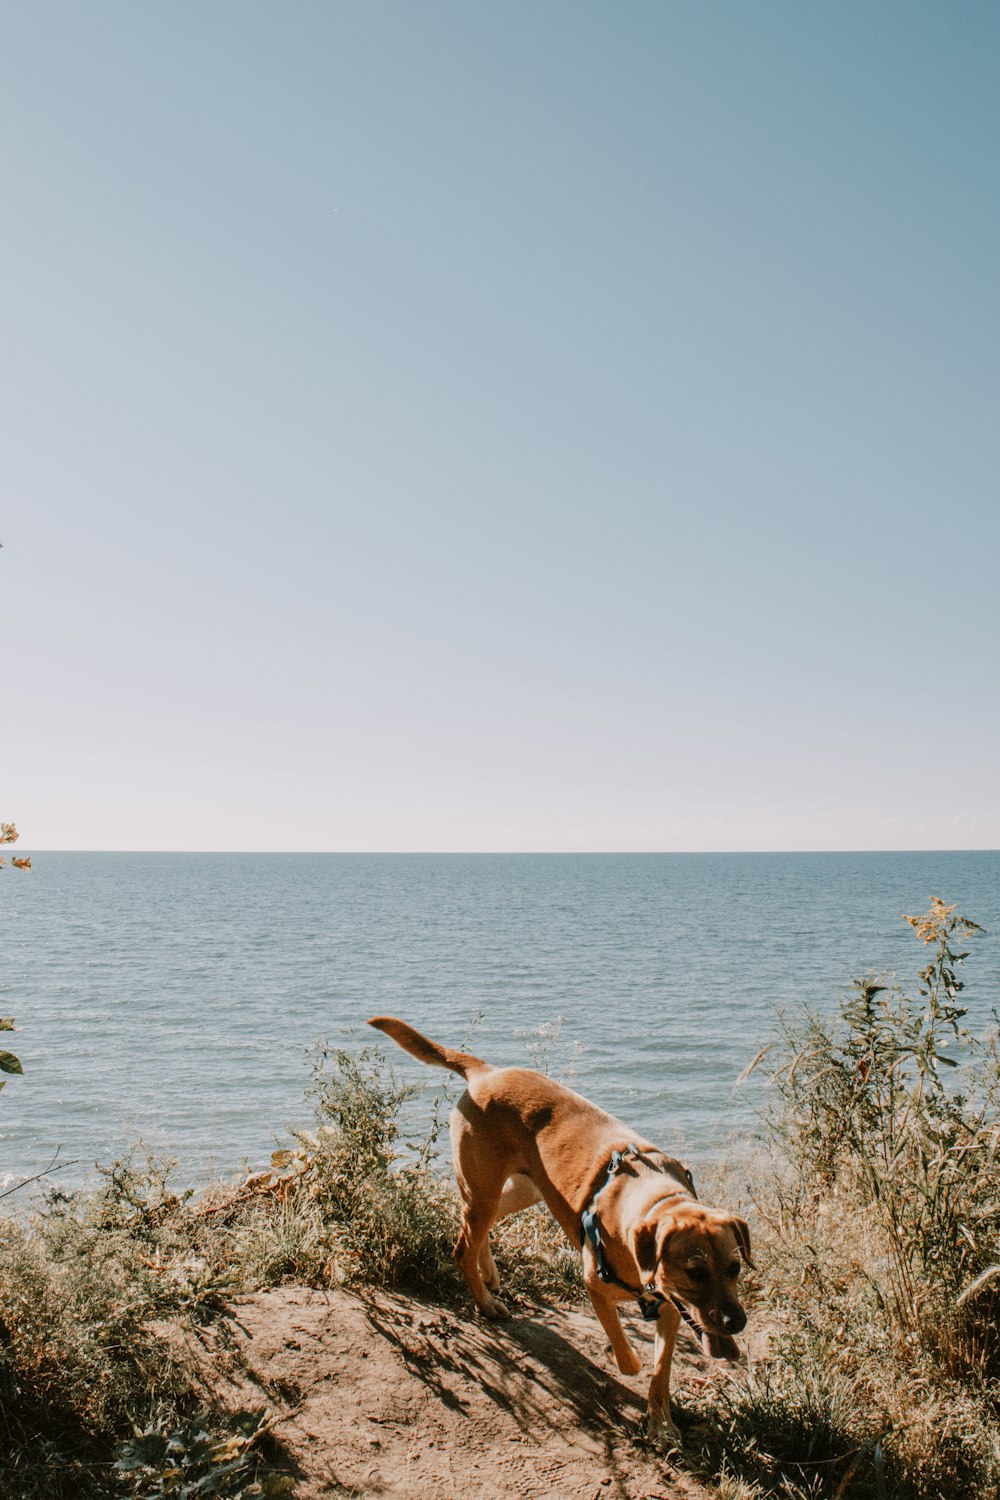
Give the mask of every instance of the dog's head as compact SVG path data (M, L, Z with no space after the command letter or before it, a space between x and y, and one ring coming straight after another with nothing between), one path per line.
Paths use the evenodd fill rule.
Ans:
M633 1252L646 1283L651 1282L662 1294L675 1296L694 1309L702 1327L708 1334L728 1336L743 1331L747 1318L738 1296L740 1274L743 1263L752 1266L749 1230L746 1221L687 1199L677 1203L670 1200L655 1205L633 1232Z

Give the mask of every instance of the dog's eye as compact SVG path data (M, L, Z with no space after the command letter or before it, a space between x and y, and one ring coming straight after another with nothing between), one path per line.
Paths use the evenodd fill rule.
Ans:
M740 1261L735 1261L728 1267L728 1274L731 1278L735 1278L739 1276L741 1268Z
M710 1274L709 1269L703 1265L696 1265L687 1268L687 1272L689 1279L697 1283L708 1281Z

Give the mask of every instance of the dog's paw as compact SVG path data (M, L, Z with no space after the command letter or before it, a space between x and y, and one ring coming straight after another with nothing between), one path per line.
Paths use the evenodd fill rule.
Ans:
M496 1298L490 1297L488 1302L482 1303L479 1309L482 1315L493 1320L503 1320L511 1318L511 1312L505 1304Z
M648 1442L662 1455L682 1448L682 1436L669 1414L651 1407L649 1411L647 1429Z
M620 1353L614 1355L620 1372L630 1377L638 1374L642 1367L642 1360L629 1345Z

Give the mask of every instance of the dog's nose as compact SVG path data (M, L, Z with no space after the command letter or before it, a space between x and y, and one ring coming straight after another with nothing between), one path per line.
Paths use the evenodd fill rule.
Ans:
M723 1313L720 1318L720 1322L725 1332L730 1333L739 1333L745 1328L747 1319L743 1310Z

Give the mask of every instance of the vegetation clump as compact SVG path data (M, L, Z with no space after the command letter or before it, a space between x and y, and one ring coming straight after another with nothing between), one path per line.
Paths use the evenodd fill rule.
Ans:
M167 1189L167 1168L151 1160L141 1167L130 1161L105 1170L103 1185L94 1193L69 1195L50 1191L44 1209L26 1220L0 1219L0 1493L22 1500L81 1500L93 1496L239 1495L246 1500L284 1493L256 1471L269 1414L215 1411L199 1375L205 1322L222 1309L221 1288L206 1281L204 1269L194 1258L183 1201Z
M979 927L936 898L926 916L905 918L932 952L912 994L885 976L859 979L834 1015L784 1017L781 1040L751 1066L769 1061L776 1100L767 1123L767 1169L755 1182L762 1301L776 1324L769 1355L744 1377L729 1382L715 1410L707 1413L706 1461L742 1477L745 1496L844 1497L927 1500L1000 1496L1000 1058L995 1033L979 1039L965 1028L958 971Z
M0 1072L7 1074L23 1074L23 1067L18 1057L10 1051L3 1049L0 1052ZM6 846L15 842L20 838L14 823L0 823L0 845ZM13 867L23 871L31 868L31 856L21 858L13 856L11 862ZM0 1031L12 1031L16 1029L14 1017L0 1017ZM0 855L0 869L6 865L6 859ZM0 1078L0 1090L5 1086L6 1079Z
M9 845L18 841L19 837L15 824L11 823L0 823L0 845ZM21 857L11 856L11 863L14 868L21 870L31 869L31 856L25 856ZM4 867L6 861L5 857L0 857L0 868Z

